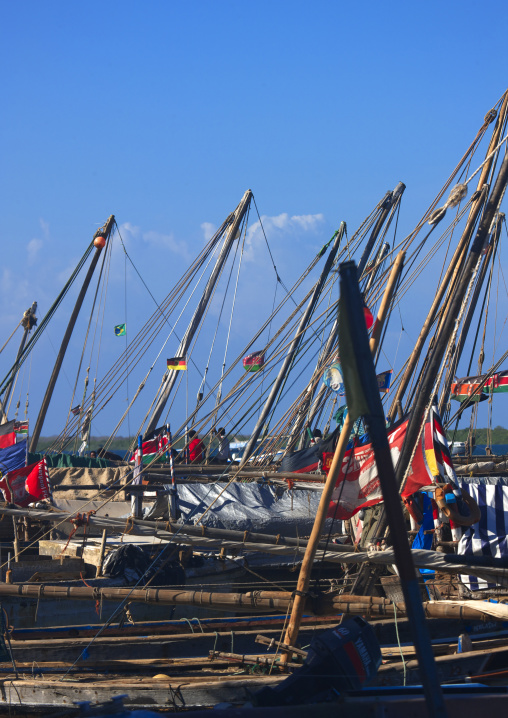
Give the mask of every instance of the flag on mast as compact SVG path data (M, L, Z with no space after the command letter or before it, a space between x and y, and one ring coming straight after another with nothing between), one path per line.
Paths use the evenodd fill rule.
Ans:
M178 357L175 357L167 359L167 368L171 370L187 370L187 362L185 358Z
M0 448L6 448L11 446L15 444L16 440L15 421L12 420L0 425Z
M244 369L248 372L257 372L264 367L265 359L265 352L255 352L250 354L243 358L243 365Z
M390 387L393 370L388 370L377 375L376 377L378 385L379 391L382 393L388 393Z
M120 324L115 326L114 329L115 336L125 336L126 334L126 324L124 323L125 324Z

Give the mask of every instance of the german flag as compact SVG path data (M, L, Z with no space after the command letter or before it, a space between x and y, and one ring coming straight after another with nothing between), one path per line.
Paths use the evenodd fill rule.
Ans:
M7 448L16 444L16 439L15 424L14 419L10 421L0 425L0 448Z
M167 368L171 370L187 370L187 362L185 358L174 357L167 359Z

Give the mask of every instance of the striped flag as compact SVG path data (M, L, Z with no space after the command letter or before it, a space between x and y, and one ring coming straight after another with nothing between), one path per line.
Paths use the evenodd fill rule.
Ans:
M265 361L265 356L264 352L254 352L244 357L242 361L245 371L254 373L259 371L264 365Z
M12 420L0 425L0 448L6 448L15 444L16 440L15 422L16 421Z
M424 431L425 437L425 454L428 465L433 475L441 478L444 483L451 482L458 487L458 482L454 467L445 432L435 405L433 405L430 410Z
M28 428L29 424L28 420L23 420L25 421L15 421L14 424L14 429L16 434L28 434Z
M466 529L459 542L457 551L458 555L466 555L491 556L495 558L508 558L508 486L501 484L502 479L497 479L499 483L489 484L482 483L486 480L480 477L471 479L472 483L464 481L460 484L478 504L481 514L480 521ZM473 575L461 575L461 580L472 591L483 590L494 588L496 584Z
M185 358L178 357L174 357L167 360L167 368L170 370L187 370L187 362Z
M169 441L165 428L163 428L158 435L154 436L149 439L142 442L142 465L150 464L157 461L164 463L168 460L166 454L171 447ZM138 449L136 449L131 458L130 463L137 463Z
M346 451L337 479L336 486L332 494L332 500L329 507L328 516L343 520L351 517L361 509L380 503L383 499L378 471L373 448L371 443L358 444L353 441L353 446ZM433 477L427 459L427 438L424 434L418 442L412 462L411 469L402 493L402 497L409 497L423 487L433 483ZM406 437L408 418L406 417L392 425L387 432L388 441L393 464L396 465Z

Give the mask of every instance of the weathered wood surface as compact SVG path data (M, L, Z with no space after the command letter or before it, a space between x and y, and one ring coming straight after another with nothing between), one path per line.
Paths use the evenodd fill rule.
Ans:
M74 662L86 648L86 661L113 661L119 658L158 659L173 659L207 657L210 651L239 652L243 654L263 653L255 641L257 630L249 631L230 631L204 634L180 634L165 637L157 636L107 637L99 636L91 643L90 639L57 639L42 641L11 641L15 661L28 662L66 661ZM315 632L314 627L302 628L302 640L309 644ZM274 629L263 632L271 638L280 639L280 629ZM335 623L325 628L335 627Z
M202 707L224 702L239 704L249 699L251 693L267 685L277 685L285 676L236 676L226 673L219 675L171 676L172 666L168 663L165 670L158 679L146 677L99 678L78 680L67 677L63 681L56 677L50 680L41 678L19 680L9 677L0 680L0 705L5 705L46 708L71 706L74 701L104 702L121 693L126 693L125 705L130 708L143 706L169 710L187 707ZM480 674L492 669L498 670L503 666L508 666L508 647L466 653L453 656L440 656L436 658L437 671L442 682L459 680L471 674ZM374 684L379 686L401 686L404 679L403 662L381 666ZM416 660L406 661L406 685L421 684ZM159 671L161 665L153 664L154 670ZM407 713L408 706L406 699L403 704Z
M191 606L215 610L255 614L290 610L294 600L293 594L285 591L255 591L243 593L223 592L210 592L194 590L179 590L163 588L130 588L74 586L59 585L49 586L33 584L0 584L0 596L36 598L38 602L44 599L110 601L115 601L119 604L124 600L134 603ZM384 598L327 593L311 601L306 599L307 612L326 615L341 614L366 616L371 620L378 616L401 616L405 614L406 608L404 603L396 603ZM430 601L423 604L425 616L431 618L449 618L492 621L508 621L508 609L500 604L493 605L480 601ZM495 610L500 615L492 615Z
M272 685L281 681L280 677L236 676L227 674L214 680L203 678L194 681L192 678L173 680L169 678L158 680L143 678L95 680L84 680L32 679L18 680L11 678L0 679L0 706L15 706L47 708L58 707L72 707L75 701L89 701L94 704L109 701L120 694L128 694L124 701L124 705L129 708L148 707L167 710L194 707L212 706L221 702L232 702L241 703L249 699L249 692L258 690L267 685Z
M214 671L223 671L232 666L236 667L240 664L264 666L280 661L280 654L270 653L263 653L261 649L259 653L247 654L241 654L222 651L210 651L209 657L187 658L121 658L117 655L116 659L92 661L88 660L72 661L16 661L16 666L19 672L27 672L33 676L42 673L56 673L61 674L68 671L77 674L89 675L91 672L112 674L137 673L141 675L149 674L152 678L155 673L171 674L172 679L178 675L183 678L196 680L203 677L203 671L208 674ZM0 673L13 674L12 662L0 662ZM296 668L301 666L301 662L288 664L284 667ZM274 676L279 673L276 669ZM192 672L197 675L192 677Z
M170 621L161 621L139 622L133 624L125 623L121 626L117 623L105 627L101 624L59 626L24 628L14 627L11 635L13 639L21 641L30 640L36 641L59 638L79 638L94 637L101 630L101 637L114 636L119 636L124 639L129 636L196 634L206 634L227 631L263 631L271 629L277 629L281 630L286 619L285 615L281 614L277 616L235 617L196 619L177 619ZM304 616L302 623L309 627L326 627L335 626L336 616Z

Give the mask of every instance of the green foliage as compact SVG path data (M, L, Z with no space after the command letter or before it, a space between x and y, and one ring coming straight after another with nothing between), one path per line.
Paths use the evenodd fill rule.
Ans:
M136 444L136 439L127 437L116 437L108 450L113 451L127 451L129 447ZM90 438L90 451L96 451L107 444L109 437L105 436L96 436ZM37 447L37 452L43 452L51 446L57 438L56 436L40 437ZM243 441L248 439L250 435L236 435L234 438L230 437L230 441ZM182 438L175 442L175 449L180 450L184 445L184 439ZM74 440L66 448L66 452L72 452L74 447ZM78 441L78 446L81 444Z
M491 430L491 439L488 438L488 429L484 428L476 429L475 436L476 444L486 444L490 442L493 444L508 444L508 429L498 426ZM455 434L454 441L466 441L469 433L469 429L459 429ZM453 432L447 432L448 441L451 441Z

